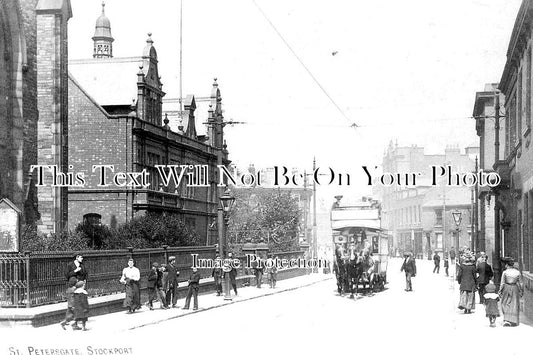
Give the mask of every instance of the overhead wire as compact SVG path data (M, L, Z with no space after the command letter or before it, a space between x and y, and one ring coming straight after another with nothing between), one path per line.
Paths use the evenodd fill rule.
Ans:
M298 55L276 27L255 0L253 2L256 7L287 47L294 56L302 66L317 85L325 95L341 114L344 118L350 122L350 127L359 127L359 125L348 118L348 117L340 107L335 101L329 94L323 86L313 74Z
M457 117L453 118L429 119L420 120L404 121L391 122L374 124L363 124L357 125L357 128L364 128L381 127L397 125L403 125L410 124L414 123L421 124L428 122L441 122L445 121L466 120L473 120L475 117ZM267 122L247 122L248 125L269 126L277 126L281 125L286 126L291 126L291 124L286 121L282 122ZM308 127L335 128L349 128L353 126L346 125L322 124L318 124L306 123L305 126ZM295 122L294 126L300 127L301 125Z

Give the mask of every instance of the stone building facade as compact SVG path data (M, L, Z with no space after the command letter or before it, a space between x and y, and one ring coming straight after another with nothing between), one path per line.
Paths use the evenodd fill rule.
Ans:
M495 163L493 168L501 175L502 183L492 191L495 199L495 240L497 257L509 256L517 260L524 277L525 285L524 303L523 308L528 317L533 319L533 151L531 126L532 122L532 83L533 19L533 0L523 0L511 35L507 53L507 60L499 84L498 88L505 97L504 109L505 134L499 138L499 144L503 149L503 153ZM494 263L497 278L502 269L498 258Z
M496 124L495 106L497 94L501 108L505 103L505 97L497 90L498 83L492 84L486 84L484 90L476 93L474 104L473 116L476 121L476 132L479 137L480 150L479 163L479 169L487 173L493 172L496 155L496 138L505 136L505 121L503 115L499 120L499 128ZM478 243L475 250L481 251L485 251L491 263L494 259L495 246L494 211L494 197L489 186L477 186L477 212L478 216L477 220L479 232ZM504 157L504 145L498 143L498 153L499 157ZM494 129L498 128L498 136Z
M475 164L474 160L479 151L477 147L466 148L464 155L459 148L451 146L447 147L444 154L429 155L424 153L424 148L416 146L398 146L391 142L388 147L383 158L382 166L383 172L402 175L420 172L422 175L414 181L408 180L388 186L375 183L374 195L382 201L382 226L392 234L392 249L399 255L406 251L412 251L418 258L429 257L433 251L444 252L457 245L471 245L471 233L470 216L472 212L471 193L471 187L447 187L445 181L439 180L433 185L431 174L431 166L450 165L454 172L473 172ZM462 221L458 232L452 218L452 211L461 213Z
M66 65L66 24L70 15L70 2L66 0L5 0L0 3L0 176L0 198L8 198L23 212L23 225L41 224L45 230L52 230L56 227L51 221L52 214L59 213L61 193L40 191L41 200L38 199L34 179L32 179L31 166L45 160L50 161L58 157L58 149L63 142L57 141L59 136L50 130L54 118L66 120L65 103L66 95L65 89ZM52 56L49 52L52 45L58 45L57 49L62 48L62 52ZM39 147L48 152L45 157L38 154ZM43 135L38 135L38 125L44 126ZM53 113L50 105L53 101L57 111ZM53 76L44 73L48 69L53 70Z

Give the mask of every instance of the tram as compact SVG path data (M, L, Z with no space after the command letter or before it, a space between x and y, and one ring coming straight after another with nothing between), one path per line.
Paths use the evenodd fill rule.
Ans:
M364 198L360 201L347 205L341 204L342 196L336 196L337 201L333 205L331 211L332 240L334 248L334 270L336 274L338 291L341 294L357 294L359 289L373 292L383 290L387 281L387 269L389 250L389 240L387 232L381 228L381 206L379 202L370 198Z

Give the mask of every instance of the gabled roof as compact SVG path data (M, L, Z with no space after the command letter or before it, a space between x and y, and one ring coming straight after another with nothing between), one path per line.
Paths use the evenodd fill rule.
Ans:
M75 60L69 60L69 71L71 75L80 85L100 106L106 106L131 105L133 100L137 100L137 74L143 61L143 57L124 57L122 58L102 58Z

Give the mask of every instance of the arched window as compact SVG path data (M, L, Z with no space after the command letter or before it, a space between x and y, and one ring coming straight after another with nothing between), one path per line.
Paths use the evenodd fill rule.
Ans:
M93 226L96 226L101 225L101 215L96 213L88 213L83 216L83 223L85 224L89 224Z

